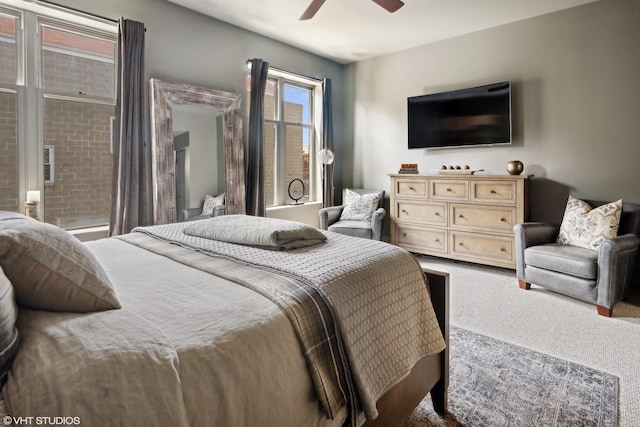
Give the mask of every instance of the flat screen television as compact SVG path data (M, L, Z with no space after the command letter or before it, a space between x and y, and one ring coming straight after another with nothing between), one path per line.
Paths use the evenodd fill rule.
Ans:
M408 149L427 148L447 148L465 146L476 146L511 143L511 86L509 80L492 84L440 93L408 97Z

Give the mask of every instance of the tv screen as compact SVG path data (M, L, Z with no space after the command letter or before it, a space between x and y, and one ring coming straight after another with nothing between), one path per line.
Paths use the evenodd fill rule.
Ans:
M412 97L408 97L408 148L440 148L500 144L511 144L511 130L510 103L511 88L509 80L487 85L440 93Z

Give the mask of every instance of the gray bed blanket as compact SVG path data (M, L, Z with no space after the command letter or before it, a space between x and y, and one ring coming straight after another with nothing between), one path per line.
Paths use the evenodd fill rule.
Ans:
M315 289L330 305L341 334L349 370L357 391L358 398L367 420L377 417L376 401L391 387L406 376L417 361L424 356L441 351L445 346L426 288L421 268L413 256L404 250L383 242L360 239L329 232L322 232L328 237L325 244L279 252L186 235L184 230L188 223L175 224L134 229L134 233L143 233L155 238L215 256L242 263L294 279Z

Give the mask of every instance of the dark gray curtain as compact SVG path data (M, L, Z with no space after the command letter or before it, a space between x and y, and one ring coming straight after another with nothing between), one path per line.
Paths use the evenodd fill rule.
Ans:
M118 69L116 89L116 117L115 122L116 134L114 138L112 188L111 201L111 212L109 234L114 235L126 234L138 225L151 225L151 205L149 171L150 151L145 143L145 110L144 53L145 29L142 23L121 18L119 23L118 44Z
M269 63L259 59L250 59L251 67L251 79L249 113L248 146L247 152L246 213L249 215L264 217L266 213L265 196L264 161L263 155L264 137L264 97L266 86Z
M323 141L322 148L333 151L333 131L332 110L331 79L325 78L322 83L323 92L322 107L322 119ZM330 164L323 164L322 167L323 206L324 207L329 207L334 205L334 184L333 180L335 163Z

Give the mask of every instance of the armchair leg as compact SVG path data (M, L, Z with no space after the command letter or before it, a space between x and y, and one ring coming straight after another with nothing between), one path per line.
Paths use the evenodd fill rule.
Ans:
M608 308L600 305L597 305L597 311L599 315L607 317L611 317L612 315L612 308Z
M531 284L522 280L518 280L519 286L520 288L525 290L529 290L531 286Z

